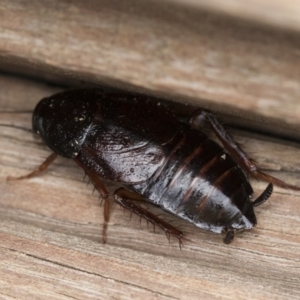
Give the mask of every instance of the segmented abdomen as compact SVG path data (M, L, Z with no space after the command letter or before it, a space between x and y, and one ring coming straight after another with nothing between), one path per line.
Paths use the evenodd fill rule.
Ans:
M163 146L167 157L163 166L145 183L129 187L141 194L152 202L173 213L193 223L199 227L216 232L220 232L233 221L241 217L245 203L249 203L249 198L253 192L246 176L240 168L229 155L224 152L223 148L199 131L184 126L181 132L179 132L171 142ZM245 226L252 227L252 223Z

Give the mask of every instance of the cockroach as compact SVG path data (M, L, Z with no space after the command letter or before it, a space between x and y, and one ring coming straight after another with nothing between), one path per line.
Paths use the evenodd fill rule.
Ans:
M183 232L141 206L145 202L153 204L168 212L192 223L198 227L217 233L225 232L224 242L228 244L233 241L235 231L249 229L257 224L254 208L265 202L272 195L273 184L288 189L300 190L299 187L288 184L261 171L230 135L213 113L204 109L197 109L186 123L178 120L167 107L162 104L159 99L134 93L126 93L93 89L83 89L62 92L43 99L38 103L33 113L33 131L39 135L53 152L37 169L27 175L15 178L10 176L8 180L30 178L43 172L59 156L72 159L82 168L104 200L103 242L106 242L106 231L110 216L111 206L113 202L164 230L167 236L175 236L182 244ZM249 182L248 175L269 182L265 190L256 200L252 201L253 190ZM208 122L219 141L223 144L224 149L201 131L204 122ZM118 183L121 187L109 194L102 180Z

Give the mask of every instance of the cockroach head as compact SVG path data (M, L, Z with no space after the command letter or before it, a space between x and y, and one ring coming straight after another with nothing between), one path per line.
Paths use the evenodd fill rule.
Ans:
M71 158L75 158L80 150L93 119L97 111L97 102L89 100L90 99L88 90L74 90L57 94L47 98L42 99L37 105L34 111L32 123L33 123L33 131L40 135L50 149L54 152L64 157Z

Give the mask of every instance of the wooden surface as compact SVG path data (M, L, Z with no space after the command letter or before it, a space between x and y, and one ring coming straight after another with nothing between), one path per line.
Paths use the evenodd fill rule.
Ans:
M29 75L34 78L52 83L76 85L107 84L128 89L139 90L183 102L214 109L227 116L228 122L300 141L300 74L299 1L217 1L172 0L156 1L76 0L66 1L50 0L42 1L2 0L0 6L0 71ZM258 225L254 230L238 234L232 245L222 244L222 236L206 232L169 215L165 217L181 227L189 238L181 252L175 239L169 243L163 233L150 227L115 207L109 228L108 245L100 243L103 218L97 195L92 196L92 187L82 182L83 172L70 161L59 158L46 174L35 179L6 183L6 176L27 174L50 154L45 145L29 133L1 127L0 135L0 299L238 299L300 299L300 193L277 188L269 201L256 209ZM286 181L300 185L300 144L243 131L234 131L238 141L264 169ZM0 74L0 110L31 110L41 98L62 89L35 81ZM0 114L0 122L28 127L32 124L30 114L6 114ZM256 196L265 188L267 184L253 181Z
M176 2L180 4L189 5L197 9L206 9L210 11L228 15L232 17L254 21L271 26L275 26L279 28L284 28L299 31L300 29L300 21L299 17L300 11L300 1L296 0L254 0L250 1L230 0L223 1L221 0L212 0L208 1L204 0L167 0L171 3Z
M19 130L1 127L0 135L0 299L212 299L300 299L300 193L277 188L269 201L256 209L258 226L250 231L239 233L231 245L222 244L222 236L203 231L172 216L166 216L168 220L172 220L176 226L182 226L188 240L181 252L176 239L171 239L170 244L159 229L154 233L152 228L135 218L115 207L108 231L108 245L101 244L102 211L97 195L92 196L92 187L82 182L83 172L70 160L59 158L44 176L17 182L6 182L6 176L27 174L50 154L45 145L31 134ZM265 170L291 183L300 185L300 155L299 144L234 130L237 139L251 155ZM43 97L61 89L30 80L0 75L0 110L30 110ZM31 114L1 114L1 123L30 127ZM261 193L267 184L253 181L256 196Z
M95 83L106 83L138 89L146 89L150 92L177 96L177 100L197 104L204 103L209 107L256 120L266 117L271 124L264 124L265 128L276 133L280 129L287 136L291 126L299 140L300 114L300 50L299 25L293 26L288 19L298 15L299 7L298 1L275 2L270 0L259 1L225 1L206 1L200 2L191 1L150 1L130 0L121 2L108 0L69 1L53 0L42 1L2 0L0 6L0 69L23 73L57 82L82 80ZM279 20L279 26L265 28L261 25L267 17ZM262 14L252 18L254 8ZM240 18L227 18L230 11ZM243 13L236 9L239 2L243 9ZM212 12L206 12L200 8L207 8ZM257 23L244 21L244 20L261 21ZM294 26L294 31L285 30Z

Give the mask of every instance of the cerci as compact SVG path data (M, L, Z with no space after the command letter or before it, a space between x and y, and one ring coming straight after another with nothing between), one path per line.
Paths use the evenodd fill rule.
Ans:
M224 242L229 244L233 240L235 230L250 229L257 224L254 207L264 202L271 195L274 183L285 188L299 189L260 171L248 156L239 146L211 112L199 109L194 112L187 123L181 122L157 99L134 93L109 92L99 89L84 89L63 92L41 100L35 109L33 115L33 130L38 133L53 152L39 168L28 175L17 178L29 178L38 174L46 169L58 155L72 159L81 167L104 199L104 217L103 240L106 241L106 231L112 201L163 229L168 236L175 236L182 244L183 232L156 215L145 209L140 204L144 202L151 203L194 224L203 229L218 233L225 232ZM251 200L253 191L246 174L270 182L264 192L255 200ZM207 121L225 149L201 132L201 126ZM111 195L107 191L102 179L119 183L121 187Z

